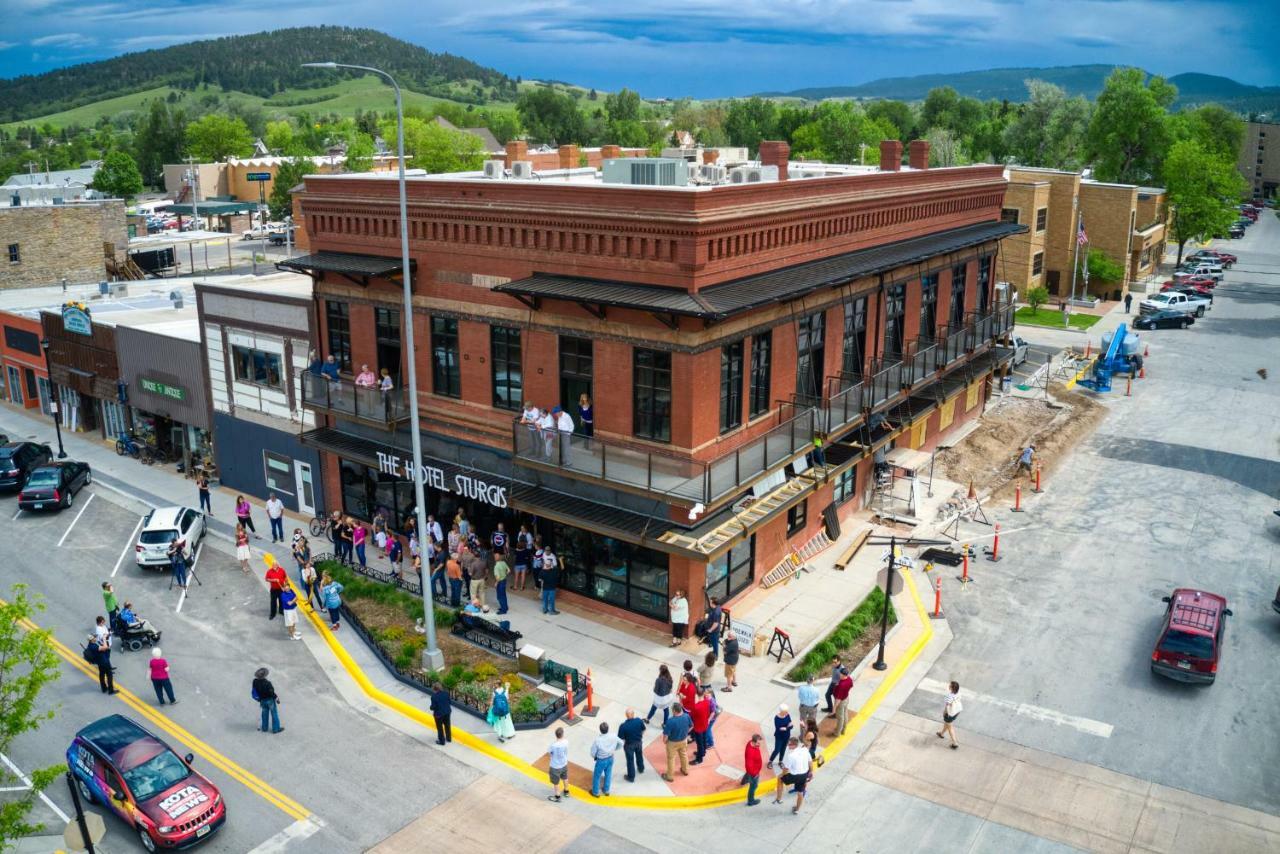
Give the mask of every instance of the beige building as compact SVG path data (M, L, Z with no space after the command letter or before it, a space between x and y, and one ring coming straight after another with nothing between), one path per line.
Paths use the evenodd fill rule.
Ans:
M251 202L270 197L276 175L282 163L292 159L278 156L262 156L246 158L230 158L224 162L191 164L181 163L163 165L165 192L177 201L190 203L193 194L198 202L210 199L247 201ZM345 155L321 155L308 158L315 165L315 174L330 174L344 171ZM396 168L397 159L390 155L374 155L372 171L382 171ZM250 180L249 175L267 175L267 179L263 181ZM195 191L188 175L194 171Z
M65 280L71 284L96 282L107 278L108 258L113 268L117 259L123 259L128 242L124 202L119 199L53 205L32 205L0 207L0 288L17 288L56 285Z
M1119 283L1088 282L1087 294L1111 299L1127 291L1132 283L1154 275L1165 250L1167 209L1164 189L1098 182L1067 171L1011 166L1007 171L1009 182L1003 217L1026 225L1032 230L1022 238L1007 240L1002 249L1001 278L1011 283L1021 296L1030 287L1043 284L1052 296L1070 296L1077 251L1077 223L1081 217L1089 243L1079 249L1081 266L1087 249L1099 250L1124 267L1124 276ZM1075 275L1075 291L1078 296L1086 294L1082 268Z
M1238 162L1238 169L1247 182L1252 198L1274 198L1280 185L1280 123L1250 121L1245 124L1245 133Z

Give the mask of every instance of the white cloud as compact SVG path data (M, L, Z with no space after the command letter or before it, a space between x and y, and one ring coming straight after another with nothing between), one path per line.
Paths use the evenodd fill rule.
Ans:
M58 33L35 38L30 41L32 46L46 47L50 46L71 49L86 48L96 44L96 38L78 33Z
M0 50L6 50L18 46L17 42L0 41Z

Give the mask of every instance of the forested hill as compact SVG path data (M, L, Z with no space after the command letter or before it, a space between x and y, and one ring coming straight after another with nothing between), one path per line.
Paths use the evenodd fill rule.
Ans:
M474 103L515 98L515 81L498 71L446 53L435 53L371 29L322 26L287 29L187 43L0 81L0 123L45 115L106 99L166 85L191 90L203 84L266 97L287 89L303 89L333 85L337 76L359 76L358 72L326 72L303 68L301 63L330 60L378 67L395 74L402 86L421 93Z

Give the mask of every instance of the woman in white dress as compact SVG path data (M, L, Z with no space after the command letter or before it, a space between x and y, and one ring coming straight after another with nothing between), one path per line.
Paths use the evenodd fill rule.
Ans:
M500 743L512 738L516 735L512 718L508 690L505 684L500 682L493 693L487 719L497 735Z
M671 646L675 647L680 645L685 638L689 619L689 604L682 589L677 591L670 601L670 620L672 624L672 637Z

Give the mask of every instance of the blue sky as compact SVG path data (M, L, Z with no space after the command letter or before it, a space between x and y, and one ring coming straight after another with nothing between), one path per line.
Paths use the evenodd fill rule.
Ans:
M854 84L881 77L1001 67L1098 63L1136 65L1164 75L1192 71L1221 74L1253 85L1280 85L1280 15L1273 0L949 0L633 0L626 4L555 0L366 0L358 5L319 0L1 0L6 24L0 31L0 78L206 37L320 23L374 27L434 50L462 55L515 76L563 80L608 90L627 85L647 96L715 97L812 86Z

